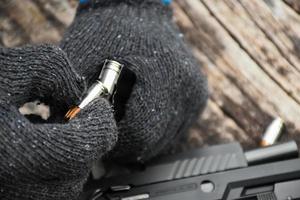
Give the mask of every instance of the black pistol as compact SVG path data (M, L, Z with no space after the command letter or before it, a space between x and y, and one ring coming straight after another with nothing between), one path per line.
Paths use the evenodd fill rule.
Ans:
M252 150L244 153L242 148L238 143L234 143L214 146L195 150L162 158L148 166L145 170L130 174L119 175L115 177L106 178L89 183L81 199L92 200L143 200L147 199L164 200L293 200L300 199L300 164L299 153L297 145L294 141L289 142Z

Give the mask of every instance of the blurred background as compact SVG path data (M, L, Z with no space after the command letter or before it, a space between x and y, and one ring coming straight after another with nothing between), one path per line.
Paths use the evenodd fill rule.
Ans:
M177 23L182 33L180 36L184 37L190 46L203 71L208 77L210 96L206 109L188 133L188 142L184 139L178 144L176 149L184 149L219 143L225 143L238 140L246 149L257 146L265 129L275 116L281 116L286 123L286 130L281 140L292 138L300 142L300 0L294 0L175 0L171 5L174 13L173 22ZM55 44L59 42L65 30L73 20L77 5L77 0L1 0L0 7L0 45L8 47L15 47L30 44L51 43Z

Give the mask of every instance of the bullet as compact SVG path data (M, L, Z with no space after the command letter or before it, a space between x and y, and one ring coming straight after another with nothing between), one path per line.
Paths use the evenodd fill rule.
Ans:
M260 146L266 146L273 145L278 139L280 137L284 127L284 122L282 118L278 117L277 118L273 120L269 126L267 128L265 132L261 141Z
M101 97L109 99L112 95L115 89L116 85L121 73L123 66L123 65L116 61L112 60L106 60L100 74L98 78L95 82L89 89L86 95L78 106L74 106L67 112L65 116L65 120L68 121L72 119L83 109L96 98Z

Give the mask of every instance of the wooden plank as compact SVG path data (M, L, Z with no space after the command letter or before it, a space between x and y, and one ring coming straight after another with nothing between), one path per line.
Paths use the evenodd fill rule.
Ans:
M192 45L204 54L216 67L226 77L238 88L245 98L249 98L248 102L252 102L249 112L254 111L255 114L250 114L258 117L263 113L267 122L268 116L282 116L287 122L293 126L289 126L288 131L290 135L299 134L299 129L300 125L297 123L300 116L300 105L295 101L271 79L267 73L252 58L245 49L241 48L241 45L219 21L216 17L211 15L206 6L200 1L189 0L185 1L177 0L175 10L180 8L184 12L174 12L181 20L184 13L191 21L187 23L178 23ZM228 112L230 116L235 116L235 111L241 109L245 106L241 103L233 107L228 105L228 101L223 105L217 102L220 107ZM236 99L241 98L231 93L224 96L232 102L236 103ZM214 79L216 90L224 91L223 88L217 84L219 80ZM243 124L237 116L234 120L239 124ZM217 9L218 12L224 14L224 10ZM208 77L212 74L208 72Z
M242 92L234 83L219 70L217 66L210 61L199 49L194 49L194 54L197 59L201 62L204 70L206 74L208 74L209 89L211 96L211 98L223 113L226 113L227 117L224 121L233 120L236 124L238 126L245 132L239 132L238 131L239 135L235 135L235 138L242 143L254 144L254 140L258 144L261 139L262 134L265 128L272 119L273 118L262 111L245 95ZM214 117L210 118L213 122ZM246 136L248 136L246 140Z
M218 143L226 143L235 141L239 141L244 148L251 148L258 145L256 141L241 128L239 127L233 119L225 115L218 105L213 100L209 100L206 108L194 127L192 127L190 131L189 136L188 144L193 147L197 147L205 145L212 145Z
M284 0L284 2L293 8L296 12L300 14L300 1L298 0Z
M171 143L172 147L168 149L167 153L172 153L172 154L194 148L216 144L221 143L227 143L235 141L239 141L245 149L249 149L255 147L256 145L255 141L240 128L230 117L226 116L223 112L215 102L211 100L209 100L205 109L194 126L189 130L187 137L184 137L175 143Z
M31 43L56 43L60 40L61 36L57 30L51 24L39 9L33 2L29 0L25 0L21 2L17 0L3 0L0 5L0 9L8 15L10 19L16 22L24 31L24 35L29 38Z
M210 124L214 124L217 115L218 120L237 122L239 125L236 124L235 127L241 126L244 132L237 131L235 138L243 144L254 144L254 139L258 143L265 126L270 122L271 118L260 110L235 86L213 63L202 52L208 53L214 60L219 56L214 54L222 54L217 50L223 50L222 45L215 44L219 39L216 37L208 44L196 41L208 41L214 36L214 29L200 20L206 18L199 18L198 22L205 31L201 31L202 29L196 29L192 22L180 7L176 3L173 6L176 22L180 27L192 44L196 46L194 49L194 54L203 67L204 72L208 75L209 88L211 96L211 101L215 101L218 106L225 112L230 114L230 116L220 115L223 111L215 112L212 117L207 117L205 122L203 122L204 126L199 123L203 130L199 132L212 132L214 133L205 133L210 134L218 133L215 135L221 135L219 129L223 130L223 134L228 129L222 124L208 127L208 131L204 128L210 123L206 122L211 119ZM212 51L206 51L209 50L207 46L212 47L217 47ZM244 130L248 133L248 138L245 137L246 134ZM195 133L195 129L191 132ZM210 110L217 110L216 109L208 109ZM220 136L219 141L222 140ZM233 119L237 121L233 121Z
M239 2L255 24L259 28L260 28L267 37L277 48L281 54L292 65L299 70L300 68L300 44L298 44L300 40L300 17L297 15L282 2L277 0L276 7L272 9L268 9L265 3L262 1L252 0L254 1L239 1Z
M76 8L76 4L74 3L71 4L68 0L50 0L52 1L46 0L33 0L39 7L43 12L45 16L46 14L51 20L56 22L56 28L59 28L63 30L68 26L71 24L75 15Z
M203 0L208 9L214 14L216 18L245 51L251 58L254 61L260 66L263 71L281 87L283 88L285 92L293 98L300 104L300 72L295 69L280 53L276 47L256 25L245 11L241 5L234 0L226 0L222 1L212 0Z
M189 139L187 143L190 148L197 147L204 145L213 144L223 142L221 143L236 141L240 141L242 145L249 148L255 145L254 140L249 136L246 133L243 129L239 127L233 119L225 115L218 105L212 99L209 100L206 108L204 112L194 127L190 131L189 135ZM177 4L173 4L174 14L176 21L180 26L186 35L186 37L189 37L191 33L197 33L193 26L192 22L190 20ZM204 72L205 74L209 74L209 69L212 63L195 48L194 51L199 62L202 63ZM212 76L208 76L209 85L212 98L217 94L220 94L216 91L222 91L220 90L214 91L212 82L216 82L211 79ZM204 37L204 35L200 36L198 37Z
M11 47L24 45L24 44L28 43L29 39L26 35L22 34L22 29L12 20L2 13L0 11L0 44L6 47Z

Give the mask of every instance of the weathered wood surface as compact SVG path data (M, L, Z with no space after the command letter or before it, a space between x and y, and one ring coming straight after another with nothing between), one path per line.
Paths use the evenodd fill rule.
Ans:
M174 19L190 45L193 52L209 81L210 97L208 104L203 114L190 130L188 140L189 147L234 141L240 141L246 149L257 145L264 130L274 117L280 116L287 122L287 128L283 139L293 138L300 142L300 11L299 0L191 0L176 0L172 5L174 12ZM0 44L9 47L23 45L29 43L58 42L66 28L71 22L75 13L76 0L5 0L0 5Z

